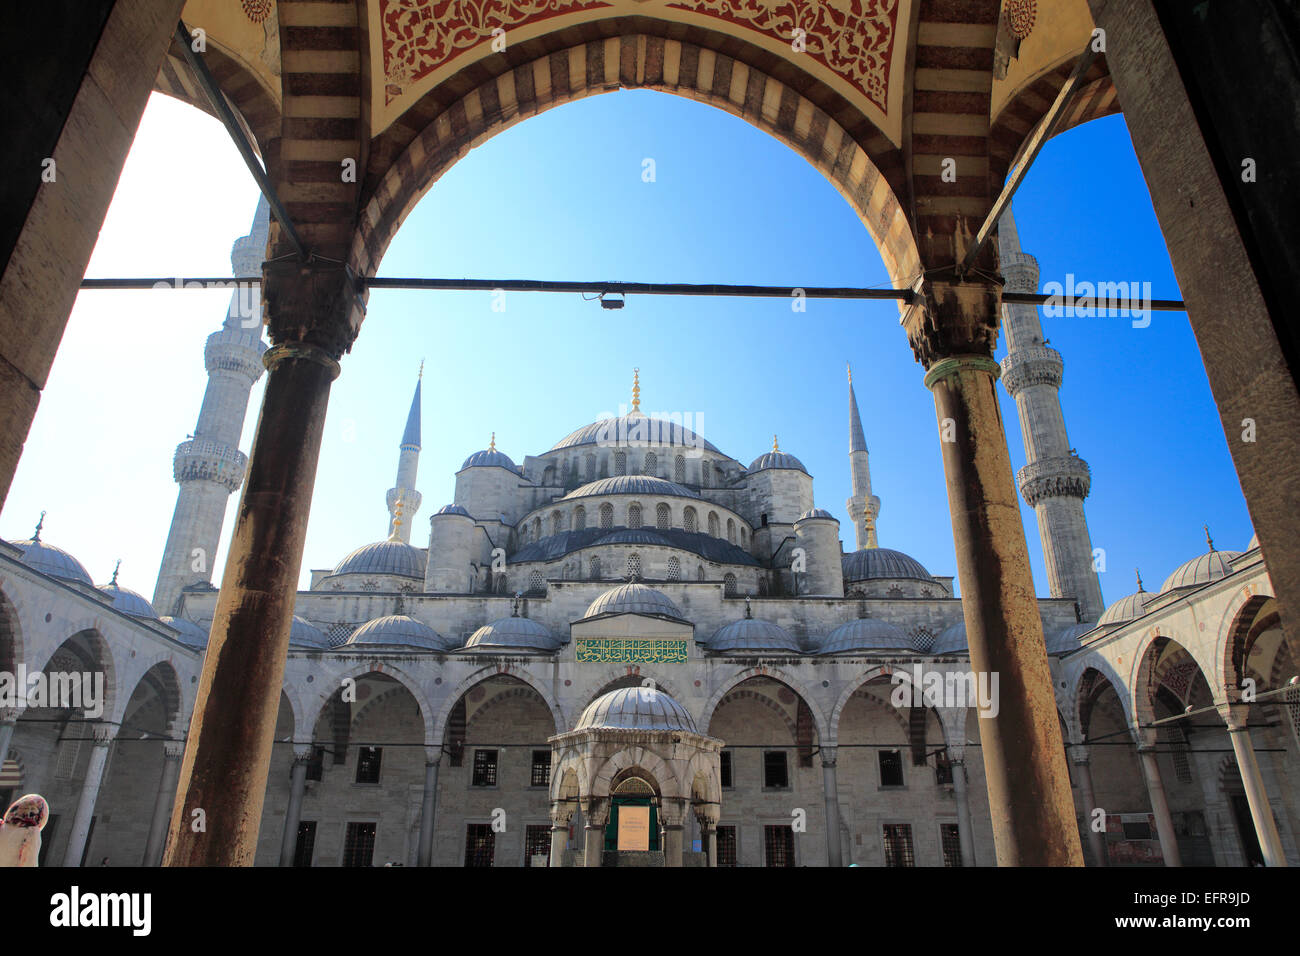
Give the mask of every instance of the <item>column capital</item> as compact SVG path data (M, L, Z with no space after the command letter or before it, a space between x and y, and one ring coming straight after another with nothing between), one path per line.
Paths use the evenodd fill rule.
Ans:
M1225 722L1230 733L1246 731L1249 718L1250 704L1239 701L1233 701L1217 704L1216 709L1221 717Z
M345 263L314 258L302 263L294 257L264 262L262 267L264 315L270 339L275 344L262 359L269 369L287 357L308 358L314 361L330 359L335 363L352 347L365 313L362 282ZM284 346L308 346L319 351L288 355L279 350Z
M594 828L603 827L607 822L609 810L609 803L608 798L598 797L587 797L580 800L587 828Z
M25 708L18 706L0 707L0 724L9 725L15 725Z
M292 762L295 764L305 764L311 762L313 755L314 747L311 742L294 742Z
M1090 752L1085 744L1071 744L1066 746L1071 760L1074 764L1086 766L1090 763Z
M172 740L164 742L164 756L165 760L172 761L180 760L183 756L185 747L185 740L176 741Z
M425 759L426 767L431 766L435 767L439 766L443 755L441 747L435 746L425 746Z
M820 748L819 753L823 768L835 768L837 765L837 745L823 746Z
M930 371L941 359L957 356L979 356L991 363L994 374L999 367L991 358L996 347L1001 305L1001 281L984 278L969 280L957 279L950 269L936 272L920 281L913 289L915 297L901 319L917 361Z
M107 746L113 742L119 729L119 724L107 722L100 722L87 727L93 746Z

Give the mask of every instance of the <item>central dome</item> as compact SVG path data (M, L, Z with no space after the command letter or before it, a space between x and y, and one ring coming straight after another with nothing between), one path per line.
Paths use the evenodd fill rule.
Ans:
M655 589L636 583L630 583L605 592L589 605L584 618L590 618L600 615L627 613L668 617L679 620L683 619L682 613L668 597Z
M663 691L648 687L634 687L615 690L598 697L584 710L577 723L575 730L596 729L659 730L697 732L693 719L684 707Z
M564 500L592 496L629 494L685 497L698 499L700 496L685 486L658 477L639 475L626 475L600 479L583 485L566 495Z
M671 420L652 417L635 410L626 416L604 418L576 430L552 446L551 451L595 444L613 447L642 446L678 446L695 450L702 448L717 454L722 454L718 448L688 428Z

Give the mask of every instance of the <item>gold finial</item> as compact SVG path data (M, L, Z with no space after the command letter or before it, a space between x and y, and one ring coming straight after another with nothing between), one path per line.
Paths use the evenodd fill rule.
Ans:
M494 430L491 434L491 439L489 449L490 452L495 452L495 433Z
M44 518L47 512L42 510L36 527L33 536L33 542L39 542L39 535L42 529Z
M772 453L779 453L779 447L777 435L774 434L773 439Z
M1136 576L1137 578L1138 592L1144 592L1143 582L1140 576L1140 569L1135 569Z
M640 398L639 375L639 368L634 368L634 383L632 391L633 398L632 401L632 412L637 414L640 410Z
M1215 548L1209 531L1208 524L1203 526L1205 531L1206 539L1210 552L1214 552Z
M394 504L392 527L389 539L391 541L396 541L400 540L400 527L402 523L402 518L404 498L403 493L399 492Z
M418 380L422 380L423 367L425 363L425 359L422 359L420 364L418 376Z
M848 381L851 386L852 383L852 379L851 364L846 363L847 372L848 376Z
M109 586L112 587L117 587L118 574L121 563L121 559L118 559L115 566Z

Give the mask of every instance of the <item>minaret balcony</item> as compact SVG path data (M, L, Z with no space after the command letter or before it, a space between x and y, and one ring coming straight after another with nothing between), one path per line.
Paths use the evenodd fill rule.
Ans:
M178 445L174 456L173 467L174 480L179 483L191 480L204 480L216 482L223 485L232 493L240 488L248 459L243 453L222 443L205 440L189 440Z
M1085 461L1075 456L1066 456L1040 459L1026 465L1017 473L1017 483L1026 502L1032 507L1043 500L1055 497L1065 497L1086 498L1090 489L1090 469Z
M1009 393L1014 397L1023 388L1038 385L1047 385L1059 389L1063 376L1063 361L1059 352L1052 348L1040 345L1031 345L1014 349L1001 362L1002 380Z
M1000 264L1005 283L1002 291L1016 293L1034 293L1038 291L1039 265L1034 256L1018 252L1009 252L1001 255Z

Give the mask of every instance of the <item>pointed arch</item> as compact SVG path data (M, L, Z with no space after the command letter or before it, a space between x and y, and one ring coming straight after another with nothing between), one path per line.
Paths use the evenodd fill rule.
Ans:
M811 690L787 672L779 668L761 664L741 671L724 680L710 697L696 721L701 733L707 734L714 714L723 697L738 685L753 678L766 678L783 684L802 699L812 715L820 743L830 745L834 739L822 710Z
M542 698L551 714L558 734L568 729L562 709L545 684L526 671L507 664L488 664L462 679L443 699L433 722L429 739L432 746L439 746L444 738L449 717L456 704L470 689L486 680L500 676L510 677L528 685Z

